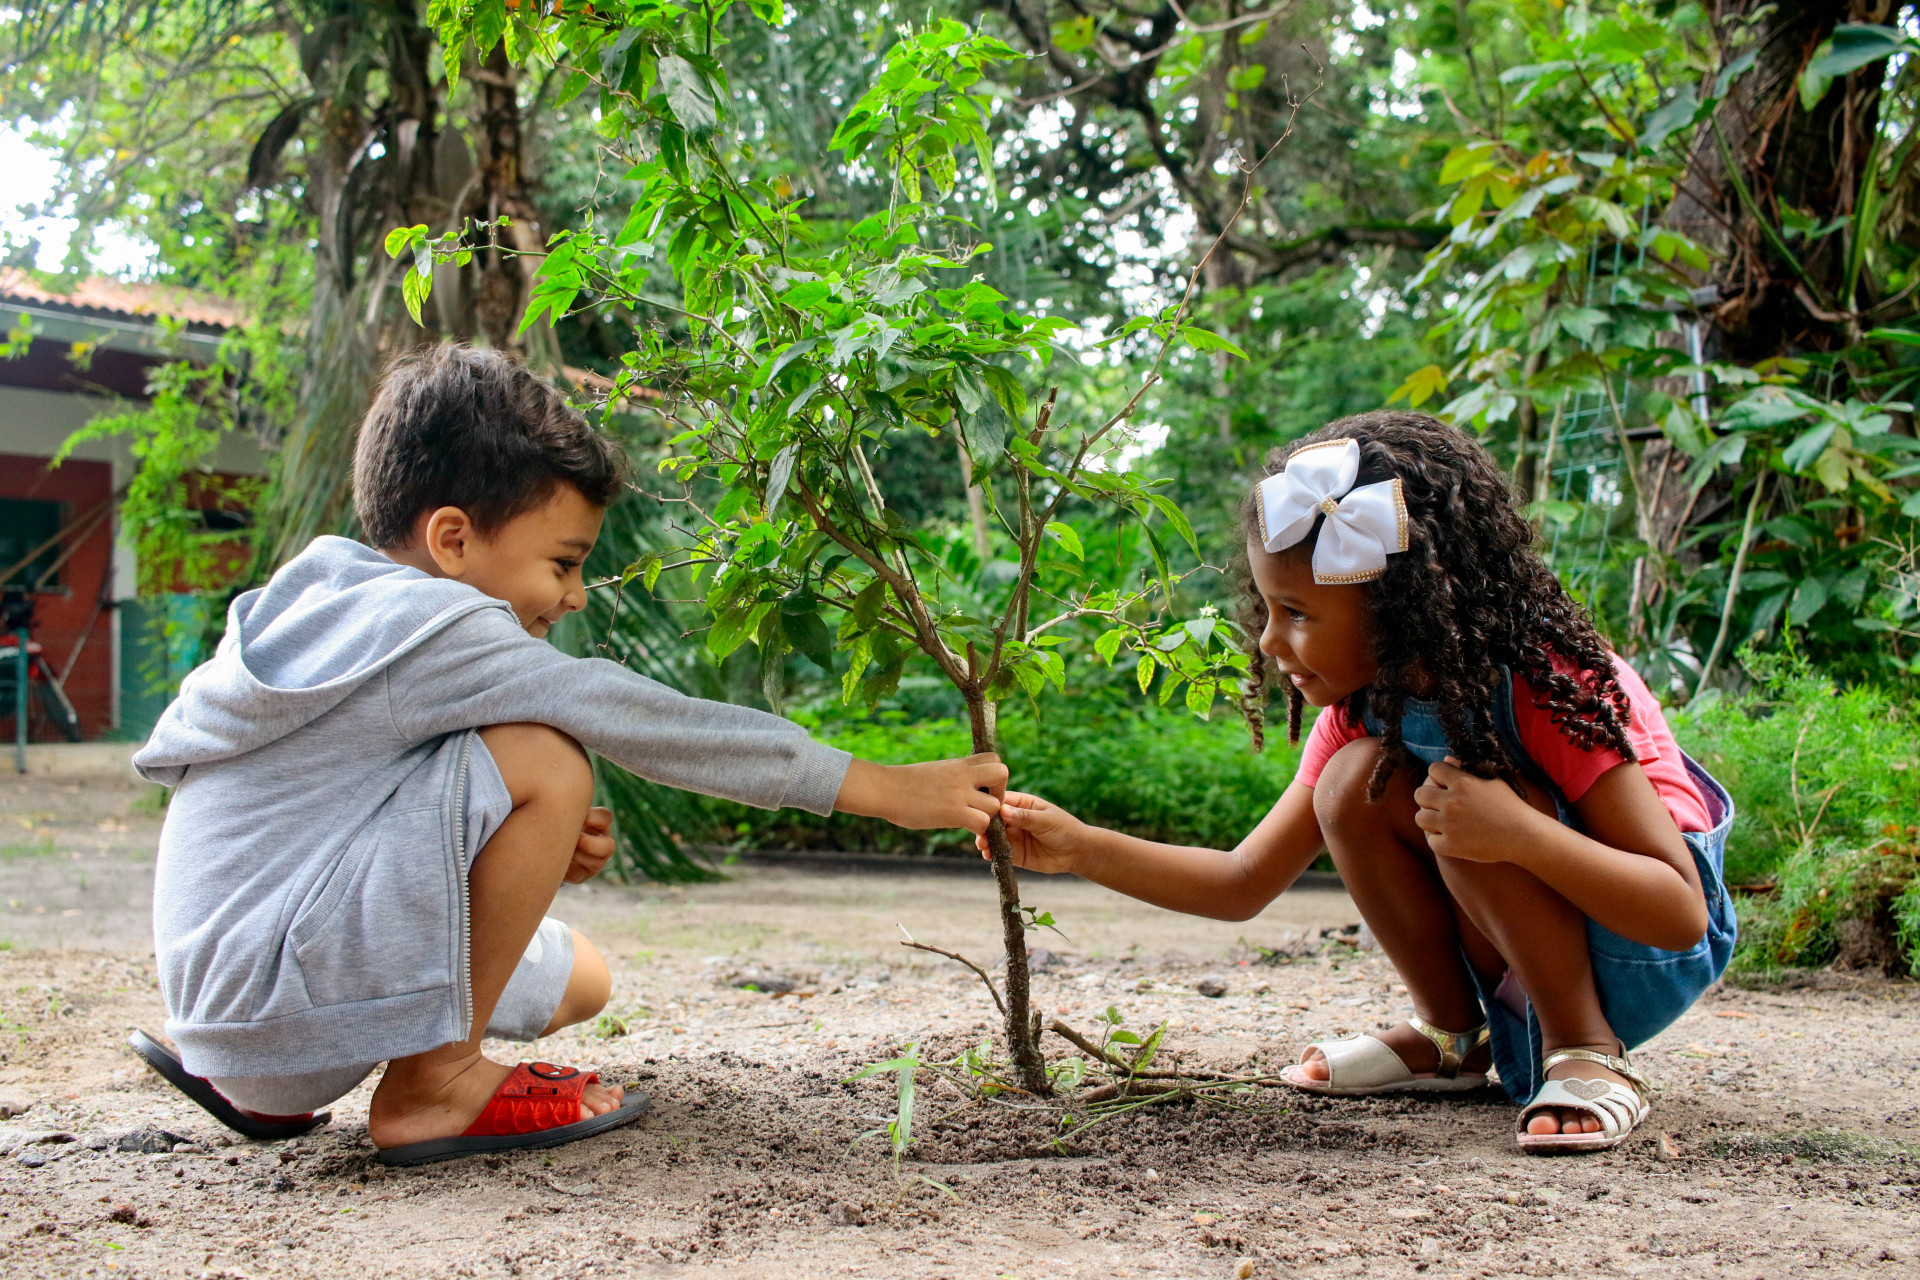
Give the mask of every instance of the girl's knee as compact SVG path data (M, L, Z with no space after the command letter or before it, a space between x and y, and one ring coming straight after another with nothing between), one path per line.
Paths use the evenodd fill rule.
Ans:
M549 1025L541 1034L550 1034L564 1027L582 1022L599 1014L607 1005L611 992L611 973L606 961L589 940L576 930L572 934L574 962L566 989Z
M1313 800L1315 815L1324 832L1329 826L1344 826L1367 813L1366 790L1378 757L1379 740L1369 737L1355 740L1341 747L1329 758L1313 788Z
M591 764L584 749L569 735L546 724L518 723L492 726L479 731L517 808L536 799L545 799L568 808L585 809L591 802L594 784Z

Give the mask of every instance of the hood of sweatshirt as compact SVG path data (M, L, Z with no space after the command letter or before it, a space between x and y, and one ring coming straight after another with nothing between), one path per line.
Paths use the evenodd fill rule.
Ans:
M317 719L436 631L478 609L511 607L470 586L397 563L371 548L346 538L323 535L277 572L267 585L239 596L230 606L225 634L213 658L191 672L132 763L145 779L165 785L177 785L189 766L225 760L267 745Z

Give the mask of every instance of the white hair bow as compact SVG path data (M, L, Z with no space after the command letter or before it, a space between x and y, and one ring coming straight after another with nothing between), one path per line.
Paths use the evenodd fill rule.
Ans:
M1301 542L1311 531L1316 517L1325 517L1311 558L1315 583L1348 584L1375 580L1385 572L1387 555L1408 549L1408 520L1401 479L1397 478L1354 488L1362 456L1357 441L1345 437L1301 448L1288 459L1285 470L1261 481L1257 511L1261 543L1268 552L1277 552Z

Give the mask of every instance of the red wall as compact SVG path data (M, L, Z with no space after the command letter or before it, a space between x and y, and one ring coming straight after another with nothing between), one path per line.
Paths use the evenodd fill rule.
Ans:
M38 595L33 636L56 672L64 670L91 617L92 628L65 686L87 738L95 738L110 729L114 672L110 607L95 614L96 604L107 594L114 537L114 517L110 514L89 532L60 570L61 594ZM44 458L0 453L0 496L63 502L62 525L80 518L112 495L111 466L105 462L71 460L50 471ZM0 717L11 722L11 708L0 709ZM54 736L44 729L40 737Z

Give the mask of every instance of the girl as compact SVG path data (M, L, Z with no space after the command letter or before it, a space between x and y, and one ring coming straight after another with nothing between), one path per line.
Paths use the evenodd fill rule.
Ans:
M1647 1086L1626 1055L1683 1014L1724 969L1735 941L1735 918L1720 873L1733 804L1722 787L1677 747L1654 696L1608 646L1532 547L1533 533L1488 453L1462 432L1424 415L1390 410L1342 419L1275 455L1247 504L1247 636L1255 636L1249 719L1257 740L1267 670L1288 682L1290 740L1297 741L1304 703L1320 708L1294 780L1264 820L1232 852L1168 846L1089 826L1037 797L1009 792L1003 814L1022 867L1070 872L1170 909L1235 921L1255 916L1325 849L1410 994L1414 1014L1390 1031L1312 1044L1285 1077L1300 1090L1337 1095L1452 1091L1484 1086L1490 1064L1521 1109L1515 1129L1526 1151L1590 1150L1618 1145L1648 1114Z

